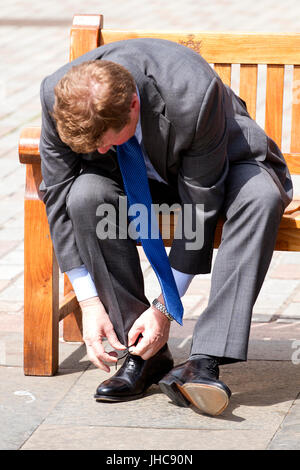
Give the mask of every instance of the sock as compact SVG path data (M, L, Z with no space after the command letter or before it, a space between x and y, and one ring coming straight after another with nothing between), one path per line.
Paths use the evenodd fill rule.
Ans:
M196 359L213 359L211 358L218 360L216 361L220 362L220 358L215 356L202 354L194 354L190 356L190 358L191 360Z

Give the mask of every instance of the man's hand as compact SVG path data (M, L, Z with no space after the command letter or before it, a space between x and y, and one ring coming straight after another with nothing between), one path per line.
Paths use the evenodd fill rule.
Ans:
M116 363L117 361L117 353L113 351L109 353L105 352L102 342L103 337L106 337L112 347L119 350L123 350L127 348L120 343L113 328L113 326L107 314L103 305L98 297L92 297L92 298L79 302L82 311L83 331L83 338L86 346L89 359L94 365L107 372L110 372L110 367L104 363L104 361Z
M155 355L164 345L168 341L171 321L162 313L153 306L152 306L141 314L139 318L135 321L128 334L128 344L133 345L141 333L142 337L136 346L130 347L130 353L132 354L141 356L145 360L146 360Z

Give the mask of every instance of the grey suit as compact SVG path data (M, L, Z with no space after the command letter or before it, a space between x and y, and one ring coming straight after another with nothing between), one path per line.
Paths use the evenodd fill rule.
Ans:
M43 189L53 243L61 270L65 271L84 263L92 274L101 298L106 306L119 336L124 338L133 321L149 305L143 294L142 276L137 267L136 249L131 241L126 240L126 250L120 248L123 242L114 241L122 253L128 253L124 268L116 275L110 243L104 243L84 237L79 226L88 207L91 215L100 202L110 200L116 204L116 196L122 194L122 182L114 155L110 153L101 158L97 152L86 155L76 155L59 138L50 114L54 104L54 86L71 66L90 60L107 59L125 66L135 78L141 100L141 122L144 146L153 165L182 204L204 203L204 246L197 250L186 250L186 238L174 240L170 255L171 265L179 271L195 274L210 272L214 233L217 220L222 210L227 218L214 272L209 306L201 316L193 338L192 354L199 353L212 354L234 360L242 360L246 358L248 332L253 304L257 296L270 261L282 212L292 197L292 184L284 159L277 146L249 116L244 102L225 86L209 65L197 54L189 49L171 42L154 39L136 39L106 45L92 51L63 67L43 81L41 88L43 118L40 150L42 159ZM94 259L100 249L102 258L99 262ZM87 191L90 196L82 198L82 191ZM129 273L136 269L136 278ZM235 313L237 304L241 314ZM87 188L92 184L94 193Z

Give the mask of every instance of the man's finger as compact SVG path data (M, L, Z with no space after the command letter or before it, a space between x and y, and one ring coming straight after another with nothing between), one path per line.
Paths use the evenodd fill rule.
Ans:
M139 336L140 334L141 336L144 331L144 326L142 325L139 326L134 323L130 330L128 334L128 344L130 345L135 344Z
M95 355L101 362L105 361L106 362L110 362L114 363L118 361L117 357L113 354L109 354L108 352L106 352L101 342L95 342L93 343L92 344L92 348Z
M129 348L129 352L134 355L138 355L141 356L148 350L150 343L149 338L148 340L147 336L142 336L140 341L138 342L136 346L133 346Z
M99 368L105 371L106 372L110 372L110 368L108 366L98 359L94 352L92 348L88 348L88 352L87 350L89 360L98 368Z
M145 353L140 354L143 360L147 360L149 359L157 353L160 348L156 349L156 348L154 349L151 348L147 349Z
M103 362L113 363L117 362L118 359L112 354L112 355L109 354L105 351L101 341L100 340L96 340L92 342L87 346L87 350L89 357L89 358L94 365L99 368L107 372L110 372L110 369L108 365Z
M118 353L114 351L110 351L109 353L108 351L109 356L113 357L118 359Z

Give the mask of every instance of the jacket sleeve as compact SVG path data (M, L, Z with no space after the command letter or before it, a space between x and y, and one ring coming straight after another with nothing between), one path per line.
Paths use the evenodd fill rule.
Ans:
M178 189L182 204L182 221L177 224L176 233L169 256L171 266L180 271L191 274L206 273L210 272L212 258L214 237L216 225L224 199L224 193L225 181L228 171L227 144L228 136L223 98L224 86L218 77L214 77L207 89L201 105L194 138L191 146L183 155L178 177Z
M43 180L39 188L43 193L43 200L46 205L46 209L50 230L51 236L59 266L62 272L66 271L83 264L77 249L72 223L68 215L66 207L66 199L72 185L79 173L81 168L81 157L64 144L59 137L53 120L49 112L49 108L46 103L48 97L46 85L46 79L44 79L41 85L42 124L40 144L41 167Z

